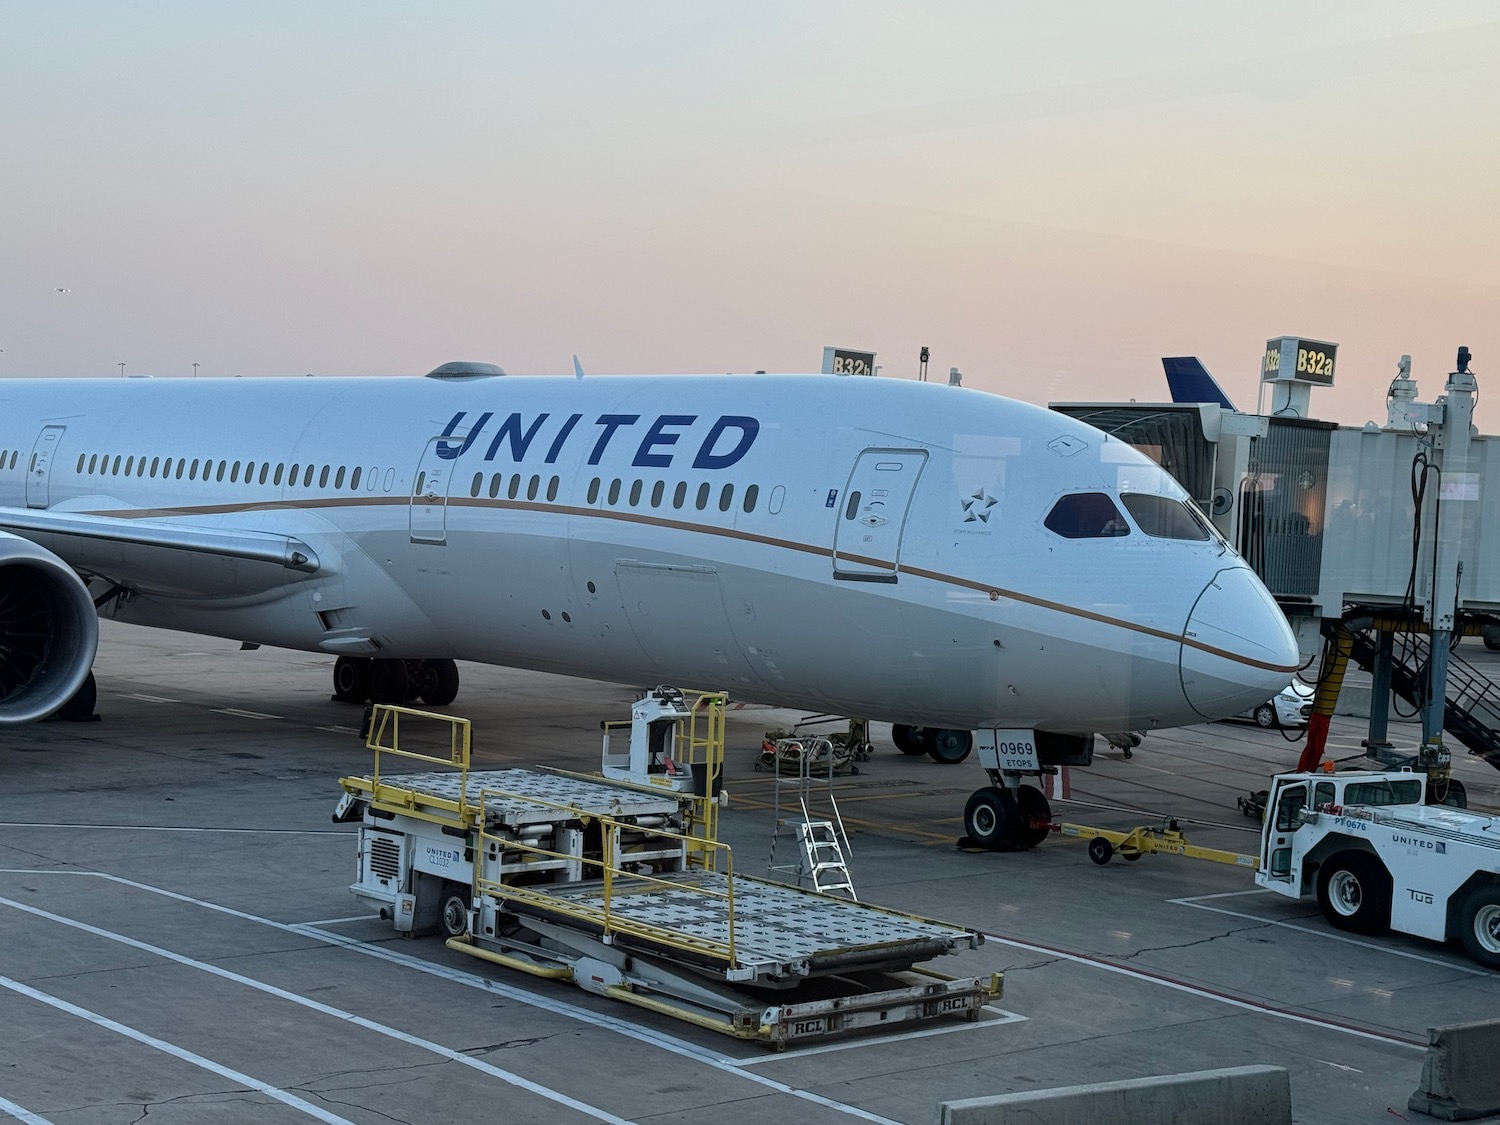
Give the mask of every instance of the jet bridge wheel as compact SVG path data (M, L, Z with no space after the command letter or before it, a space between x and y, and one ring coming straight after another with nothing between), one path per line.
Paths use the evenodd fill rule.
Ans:
M1319 870L1317 892L1320 908L1330 924L1340 930L1369 935L1381 934L1389 929L1392 897L1392 879L1377 857L1361 851L1344 851L1336 854L1324 862Z

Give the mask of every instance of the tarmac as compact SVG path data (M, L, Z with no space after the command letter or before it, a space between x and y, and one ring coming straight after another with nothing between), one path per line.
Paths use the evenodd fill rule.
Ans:
M1459 949L1395 935L1367 939L1333 931L1315 906L1257 891L1248 869L1165 856L1095 866L1080 842L1054 837L1026 854L960 851L963 803L986 779L973 760L952 767L899 754L877 724L873 759L832 782L852 838L851 872L861 899L983 930L985 946L932 965L951 974L1005 973L1004 995L980 1019L775 1052L551 982L515 975L448 950L437 937L404 939L354 902L355 827L331 822L340 776L368 772L358 708L329 701L332 658L105 624L98 663L100 723L47 723L0 732L0 1119L47 1123L502 1122L932 1123L942 1101L1235 1066L1270 1065L1288 1069L1296 1122L1430 1121L1406 1109L1420 1077L1429 1027L1494 1018L1500 1011L1500 974L1477 968ZM1222 722L1151 734L1129 760L1099 740L1094 768L1071 771L1069 799L1052 801L1055 819L1119 829L1175 817L1195 844L1253 852L1259 829L1236 802L1297 761L1300 733ZM464 688L451 710L474 720L476 769L542 764L597 769L601 720L627 718L633 688L463 664ZM734 847L737 873L766 873L777 805L795 804L795 787L754 769L763 731L800 717L749 706L730 712L722 838ZM1471 807L1500 813L1500 773L1453 747ZM1357 759L1364 720L1335 716L1329 756ZM1500 655L1469 639L1464 658L1500 678ZM1392 741L1416 744L1418 727L1397 722Z

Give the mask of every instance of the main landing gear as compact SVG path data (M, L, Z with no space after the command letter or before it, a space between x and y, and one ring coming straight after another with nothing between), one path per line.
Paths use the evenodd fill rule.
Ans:
M892 726L892 736L897 749L904 754L914 756L925 754L940 764L956 764L966 759L972 750L973 738L971 731L897 724Z
M379 659L343 656L337 659L334 669L334 701L354 703L403 703L419 699L430 706L443 706L453 702L459 689L459 675L455 662L450 659L417 660Z

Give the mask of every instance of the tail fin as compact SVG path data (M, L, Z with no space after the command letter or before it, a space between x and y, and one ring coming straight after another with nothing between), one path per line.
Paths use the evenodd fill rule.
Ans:
M1197 357L1164 357L1162 361L1173 402L1182 403L1215 403L1231 411L1237 409Z

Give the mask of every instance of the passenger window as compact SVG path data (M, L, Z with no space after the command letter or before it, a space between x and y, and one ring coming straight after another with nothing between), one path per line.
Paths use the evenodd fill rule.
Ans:
M527 500L532 501L536 499L540 486L540 476L533 474L529 480L527 490Z
M612 506L618 502L621 488L621 483L620 479L616 478L610 484L607 496L607 503Z
M483 473L475 473L472 480L471 487L471 497L479 497L483 479Z
M244 478L246 485L253 483L255 467L256 463L252 461L247 463L245 469Z
M78 461L76 472L82 475L87 454L80 454ZM4 451L0 453L0 467L3 467L9 455L8 451Z
M419 472L418 477L414 486L413 493L414 496L422 496L425 480L425 472Z
M643 487L643 482L637 478L632 484L629 495L629 504L632 508L638 506L641 498Z
M708 503L710 492L710 484L704 481L699 487L697 491L695 503L696 508L701 511L706 509Z
M353 472L349 474L349 492L359 492L359 480L360 474L365 471L355 464ZM482 473L474 473L474 495L479 496L479 483L485 474Z
M322 467L318 479L318 488L325 489L328 484L331 470L331 466L325 464Z
M189 473L189 480L195 480L199 465L198 459L193 459Z
M150 469L150 476L154 479L157 475L161 463L159 457L153 457Z
M758 485L752 484L746 488L743 498L742 507L744 512L748 514L754 511L758 497Z
M216 482L223 482L228 467L228 463L222 460L218 462L217 471L215 477Z
M599 478L593 478L590 483L587 490L586 497L587 503L591 505L597 502L599 495L601 482Z
M722 488L719 500L719 509L723 512L728 512L732 506L733 496L733 487L732 483L726 483Z
M678 482L674 490L673 499L673 508L680 509L684 506L686 499L687 486L686 482Z
M95 454L90 456L88 471L91 474L95 473L97 469L98 456Z
M132 455L126 461L124 475L128 477L128 476L132 475L135 459Z
M334 477L334 489L342 489L345 480L346 468L341 465L336 470Z
M135 475L139 478L144 477L147 466L146 458L143 455L138 458Z
M271 465L267 462L261 464L258 483L262 485L266 485ZM279 478L279 469L278 471L278 480Z
M658 480L654 485L652 490L650 503L653 508L659 508L663 501L665 490L665 485L663 481Z
M285 467L284 463L278 463L275 469L273 479L273 484L279 487L282 483L284 475Z
M489 484L488 494L491 499L495 498L499 495L501 484L503 480L503 474L496 473L491 476Z
M305 467L303 479L303 488L311 488L315 466L310 464Z
M118 455L116 455L113 460L111 475L119 475L122 458Z
M510 479L509 486L507 490L507 497L512 500L516 499L519 495L520 489L521 478L519 474L515 474Z
M1185 502L1173 498L1141 493L1123 493L1121 499L1144 533L1153 537L1170 539L1203 541L1211 538L1211 534Z
M555 501L558 493L560 482L558 477L554 475L550 478L546 493L546 498L548 502Z
M844 505L844 518L851 521L854 517L855 513L859 511L859 500L860 494L852 491L849 495L849 502Z
M230 483L237 483L240 469L240 464L237 460L231 467L230 474Z
M1109 496L1103 493L1090 492L1063 496L1056 503L1044 522L1046 528L1063 537L1075 539L1123 536L1130 533L1129 526Z

